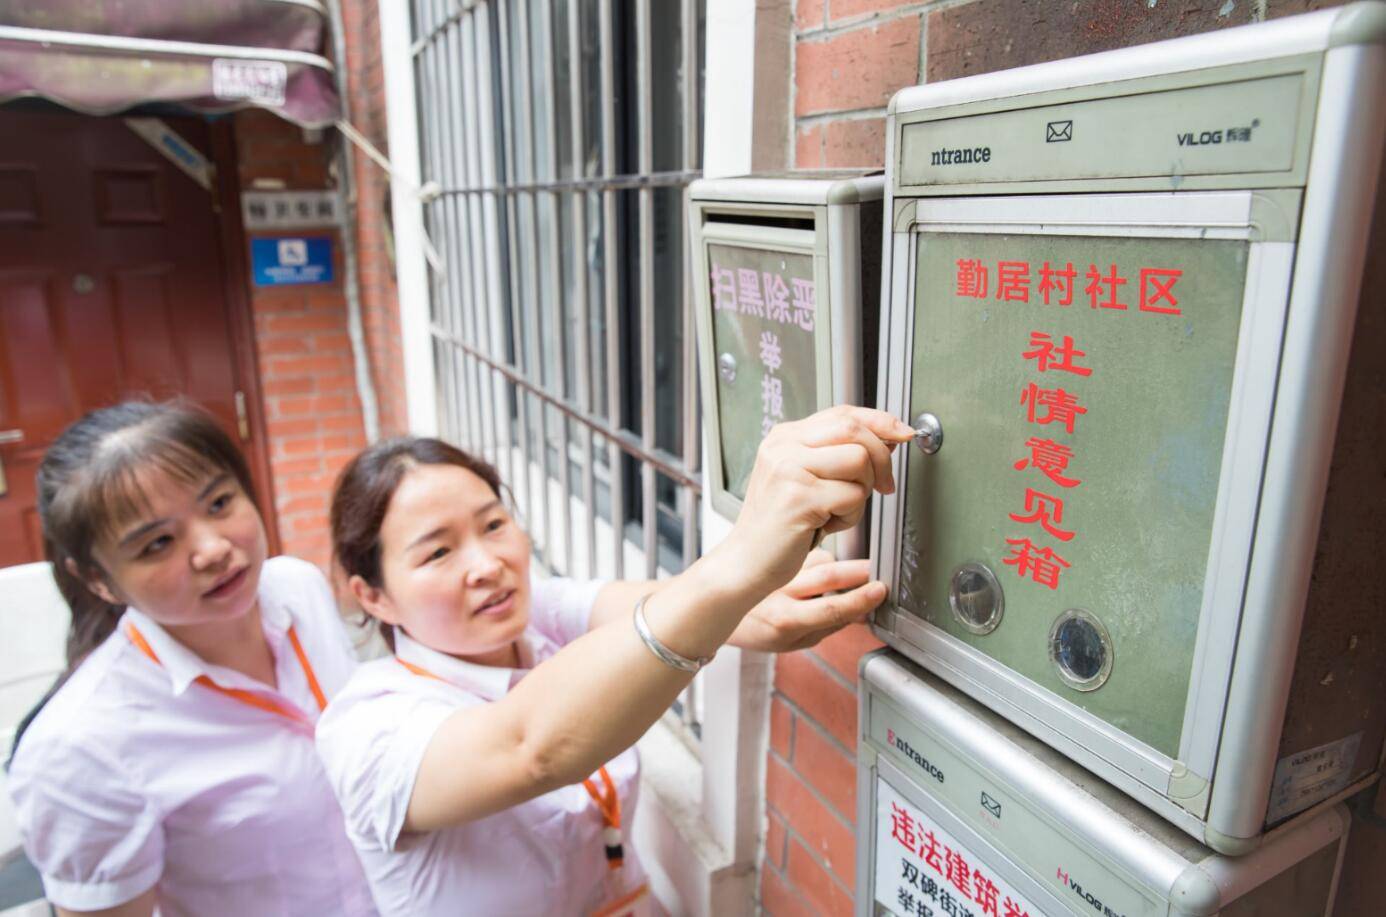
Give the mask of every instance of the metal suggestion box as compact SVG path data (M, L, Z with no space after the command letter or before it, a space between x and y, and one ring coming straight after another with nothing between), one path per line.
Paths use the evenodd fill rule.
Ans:
M1331 459L1366 448L1380 417L1336 430L1386 123L1386 4L1361 2L1322 13L905 90L893 98L887 123L887 216L879 404L920 428L917 447L896 454L897 493L876 499L870 538L876 572L893 590L873 621L877 635L1216 850L1245 854L1267 828L1361 788L1378 772L1386 711L1386 653L1376 624L1379 565L1356 529L1319 532Z
M879 305L883 178L856 170L807 172L698 180L689 187L689 207L704 419L708 437L707 480L714 509L731 520L738 514L759 443L774 423L799 419L838 403L869 404L874 397L876 371L874 339ZM827 545L840 557L864 556L861 531L841 533Z
M1256 851L1235 859L1217 854L986 708L887 650L866 656L861 667L858 774L857 915L889 913L909 917L1320 917L1330 916L1350 817L1342 804L1273 831Z

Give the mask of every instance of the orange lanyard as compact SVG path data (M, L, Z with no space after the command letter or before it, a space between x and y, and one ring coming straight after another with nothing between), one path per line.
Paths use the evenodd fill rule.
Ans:
M619 869L623 864L623 844L621 830L621 810L620 801L614 783L604 765L597 772L604 786L600 791L592 779L583 779L583 785L601 814L604 826L603 839L606 858L611 869ZM447 681L422 667L395 656L396 661L413 674L439 681Z
M274 700L257 692L218 685L207 675L202 675L194 679L195 683L228 697L240 703L298 722L308 722L297 709L285 707ZM287 633L292 646L305 675L306 680L320 711L326 708L327 701L320 687L310 663L291 625ZM157 665L163 666L157 655L133 622L126 622L125 632L130 641Z

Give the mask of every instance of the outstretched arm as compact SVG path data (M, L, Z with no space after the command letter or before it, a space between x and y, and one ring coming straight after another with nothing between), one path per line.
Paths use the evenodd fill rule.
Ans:
M456 711L440 726L426 750L416 778L405 823L406 831L429 831L483 817L584 778L639 738L686 686L692 675L662 663L644 646L633 627L599 625L538 666L498 702ZM889 415L872 409L843 407L775 428L758 452L741 517L728 538L684 572L663 584L646 602L645 615L655 636L673 651L693 659L712 655L760 602L796 576L819 529L829 534L857 524L872 490L893 490L888 443L907 442L913 431Z

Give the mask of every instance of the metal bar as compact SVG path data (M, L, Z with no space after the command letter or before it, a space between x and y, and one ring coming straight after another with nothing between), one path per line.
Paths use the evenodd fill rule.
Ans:
M655 469L681 485L700 493L702 485L700 477L687 471L683 464L682 458L657 447L649 448L642 438L630 431L610 425L600 416L583 410L572 402L547 390L536 383L520 368L494 360L435 325L432 332L439 339L453 344L489 366L507 379L510 383L562 413L570 419L609 438L613 447L655 467Z
M465 147L465 173L468 181L481 180L480 149L481 138L478 87L479 57L477 40L478 20L483 14L474 7L467 10L461 22L461 61L463 70L459 86L464 111ZM491 348L488 291L489 269L486 240L489 235L484 217L485 200L477 200L468 209L468 248L473 257L473 274L472 297L469 310L473 328L472 341L481 352L489 353ZM494 374L490 368L477 361L477 397L482 409L478 432L481 443L480 455L489 463L498 468L497 440L495 430Z
M691 471L696 470L700 460L699 391L696 374L697 346L694 324L694 308L690 240L685 238L681 250L682 269L683 365L681 398L683 427L682 438L684 466ZM698 159L697 111L698 107L697 12L694 0L681 0L682 71L683 168L689 172L696 167ZM688 488L681 490L683 517L682 562L686 569L699 554L699 508ZM681 198L679 225L686 228L686 193ZM696 678L689 689L697 684Z
M538 263L539 229L539 208L535 194L528 196L531 221L529 227L530 243L527 249L525 269L531 281L534 295L525 298L525 304L530 307L530 320L525 327L525 335L531 347L533 359L530 367L543 380L543 357L540 338L541 285ZM529 15L529 2L518 2L519 28L524 39L521 44L521 81L519 89L522 116L528 128L528 176L537 177L537 144L534 106L533 63L531 57L534 35ZM550 474L547 443L547 402L541 399L538 403L538 417L540 476L541 487L538 497L538 508L543 536L541 556L543 565L553 568L553 544L548 492Z
M549 298L555 323L551 335L554 345L558 392L567 396L567 331L565 298L562 281L562 251L560 245L560 228L562 209L559 192L549 192L544 202L552 209L546 240L553 268L545 273L553 288L553 295ZM548 143L545 153L544 172L549 180L558 180L558 113L560 100L557 96L554 61L556 50L551 0L540 0L542 40L534 42L540 53L540 72L549 120ZM560 516L563 528L563 562L557 571L570 577L574 572L571 498L572 486L567 444L569 432L567 418L560 415L558 457L561 500ZM545 438L547 457L547 426ZM577 266L574 262L574 280Z
M639 274L641 437L646 449L653 450L655 443L654 289L653 266L653 188L643 187L638 192L639 252ZM636 26L638 150L638 170L647 174L652 168L651 81L650 6L647 0L636 4ZM642 495L642 526L646 579L655 579L658 567L658 546L656 472L652 465L644 464L641 469Z
M419 123L424 136L424 174L422 178L424 182L435 179L439 174L440 126L435 118L422 118ZM431 44L417 60L422 74L421 85L427 88L429 99L437 97L439 86L437 67L437 47ZM437 271L429 270L429 288L431 320L436 321L439 316L445 314L442 299L444 292L441 288L440 276ZM435 199L424 206L427 219L429 237L442 240L442 217L440 201ZM437 404L439 431L445 431L451 422L453 409L449 385L445 397ZM431 21L436 0L430 0L423 7L426 20ZM450 371L443 378L450 378ZM435 390L439 384L435 378ZM435 348L435 357L439 354ZM444 367L450 367L450 361Z
M577 341L576 372L577 404L583 412L590 413L592 406L592 362L590 352L588 288L585 267L587 245L586 190L573 191L573 216L572 235L575 246L574 264L576 293L574 305L577 316ZM585 137L583 119L583 65L581 53L581 17L579 0L568 0L569 114L571 126L573 177L578 179L584 176ZM581 429L580 448L582 475L582 497L586 515L582 530L586 546L586 578L596 578L596 518L593 443L592 427L583 425Z
M500 69L502 78L502 93L507 160L507 180L517 174L519 158L516 139L515 113L508 104L518 100L518 91L515 85L515 70L510 40L511 4L503 2L498 5L500 11L502 60ZM512 386L517 406L520 445L521 475L512 476L512 491L523 482L515 496L528 525L531 521L530 514L532 507L531 468L529 449L529 399L518 386ZM530 362L524 346L524 324L521 313L519 284L512 269L510 296L513 339L516 362L528 369ZM519 200L513 198L508 204L508 263L516 265L519 259Z
M615 189L607 186L603 191L604 292L606 319L606 361L609 423L613 431L619 431L621 424L621 373L619 319L619 292L616 282L617 226ZM599 0L600 31L603 174L608 177L614 175L616 167L615 86L612 10L612 0ZM614 579L624 578L624 490L622 454L615 435L608 439L609 487L613 547Z
M457 128L460 139L456 158L457 168L465 182L474 180L471 151L475 141L475 131L470 122L469 90L475 86L471 65L473 58L470 38L473 24L473 13L469 11L456 19L454 57L456 78L450 87L450 94L456 98ZM474 213L483 202L465 198L460 208L459 242L462 249L461 260L465 259L468 284L459 290L459 298L463 303L462 323L469 341L475 346L481 346L478 313L485 301L483 292L484 272L479 245L479 228ZM484 458L486 453L485 417L487 404L482 384L483 376L489 374L478 361L469 358L466 381L468 386L468 403L474 419L471 430L473 454Z
M443 140L439 172L445 182L459 179L459 162L455 153L461 141L457 72L457 26L450 24L438 32L436 53L439 58L440 94L434 97L437 101L437 114L441 122ZM450 272L444 284L448 320L447 326L453 334L467 340L465 316L466 292L470 278L470 266L462 236L461 217L462 199L452 198L444 205L444 219L447 230L443 241ZM454 440L461 448L471 452L476 433L473 409L473 387L466 384L469 360L463 352L453 364L452 386L456 412Z
M543 192L585 191L602 191L609 188L626 189L637 189L651 187L681 187L702 176L700 170L680 170L639 174L612 175L596 178L580 178L501 185L463 186L443 186L439 193L443 195L513 195Z
M493 80L492 32L489 5L482 5L474 12L473 48L475 57L474 84L478 175L483 182L494 181L496 145L493 130L496 111L492 92ZM492 323L493 311L503 308L499 252L497 200L484 198L481 202L482 231L478 234L485 244L485 288L478 305L482 317L485 343L484 352L491 355L498 354L498 334ZM499 425L503 419L507 425L506 452L513 480L514 458L513 450L509 449L508 402L503 398L504 378L488 366L487 391L494 464L499 468L501 441Z

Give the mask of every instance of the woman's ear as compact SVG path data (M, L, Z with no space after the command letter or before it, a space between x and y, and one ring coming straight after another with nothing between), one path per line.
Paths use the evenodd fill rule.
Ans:
M358 604L366 613L377 619L390 624L400 624L399 617L393 604L385 593L383 589L372 586L359 575L352 575L348 581L348 588Z
M86 588L107 604L116 605L126 604L118 598L103 577L96 575L88 575L83 572L72 558L68 557L63 559L64 567L68 574L84 584Z

